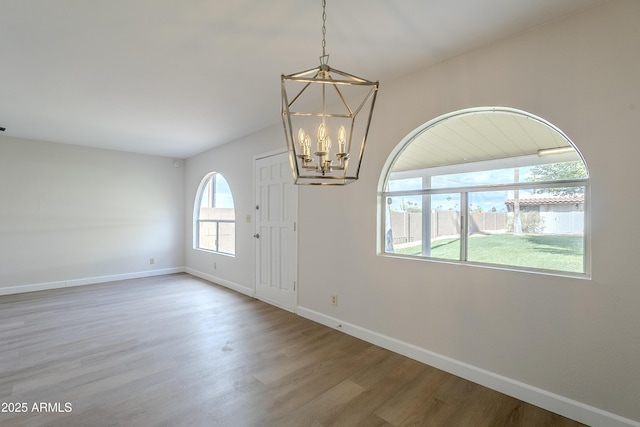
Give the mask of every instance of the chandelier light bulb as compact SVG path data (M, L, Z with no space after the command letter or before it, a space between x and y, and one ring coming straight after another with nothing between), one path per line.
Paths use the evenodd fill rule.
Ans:
M311 155L310 154L310 149L311 143L309 135L305 134L303 148L303 154L307 156Z
M309 137L304 130L305 129L300 128L298 132L298 142L302 149L302 155L305 156L309 156L310 154L310 139Z
M323 122L319 125L317 133L317 136L319 143L322 143L326 137L326 133L327 133L325 124L323 119Z
M331 137L326 137L324 141L324 150L322 151L329 152L331 148L332 142L330 138Z
M345 151L346 137L346 131L344 127L345 126L340 126L338 133L338 139L339 151L340 153L344 153Z

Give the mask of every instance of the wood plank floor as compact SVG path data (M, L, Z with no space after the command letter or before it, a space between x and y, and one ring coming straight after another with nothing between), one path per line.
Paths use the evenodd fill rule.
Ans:
M0 426L236 426L448 426L576 426L580 424L331 329L259 301L184 274L166 276L0 297Z

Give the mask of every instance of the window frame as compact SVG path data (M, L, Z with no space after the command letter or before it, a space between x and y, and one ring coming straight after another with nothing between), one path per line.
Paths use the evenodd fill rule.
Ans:
M235 226L236 222L235 207L235 202L233 197L233 193L229 184L225 177L220 173L216 171L207 174L202 180L196 193L194 208L194 219L193 248L196 250L228 256L235 257L235 249L236 233ZM216 195L218 192L216 178L219 176L224 180L229 188L229 193L234 211L234 219L204 219L200 218L200 211L202 207L202 202L205 195L209 198L209 204L205 207L215 208ZM220 250L220 224L234 224L233 231L234 249L233 253ZM205 247L201 247L200 236L201 225L206 223L212 223L216 225L215 249Z
M432 120L417 128L405 137L393 151L386 161L379 183L378 222L378 255L395 258L405 258L423 261L482 267L499 270L506 270L587 279L591 279L590 234L590 178L586 161L575 145L561 130L544 120L523 111L500 107L490 107L462 110L444 115ZM387 190L394 164L404 151L417 137L431 128L449 119L466 114L474 114L484 112L502 112L521 115L539 121L564 137L580 158L586 170L586 177L548 181L530 181L514 183L476 185L453 187L426 188L407 190ZM470 233L468 219L470 215L469 194L493 191L525 190L564 187L584 187L583 211L584 226L583 235L583 272L577 272L503 264L485 263L468 260L468 240ZM417 255L399 254L386 251L386 243L387 221L390 221L388 203L389 198L414 196L428 196L451 193L460 195L460 252L459 259L436 258L429 255ZM463 162L451 166L464 168ZM515 165L510 167L521 167L525 165ZM433 169L442 169L439 165ZM434 174L430 176L438 176L441 174Z

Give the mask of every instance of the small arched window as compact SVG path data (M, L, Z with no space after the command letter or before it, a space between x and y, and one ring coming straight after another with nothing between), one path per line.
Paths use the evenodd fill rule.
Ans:
M588 205L588 173L586 163L569 138L548 122L524 112L506 108L484 108L459 111L436 119L418 128L406 137L391 155L383 172L381 214L381 253L520 269L584 275L589 269L587 251L585 209Z
M235 213L233 197L229 185L221 173L213 172L205 177L201 183L197 193L194 214L195 218L194 247L198 249L216 252L235 256Z

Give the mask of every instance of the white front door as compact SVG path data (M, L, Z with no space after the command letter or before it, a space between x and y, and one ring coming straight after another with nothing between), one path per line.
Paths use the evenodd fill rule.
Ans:
M256 159L255 169L256 213L255 217L256 269L255 289L257 298L287 310L294 311L297 304L297 236L296 226L297 216L297 189L294 185L287 152Z

